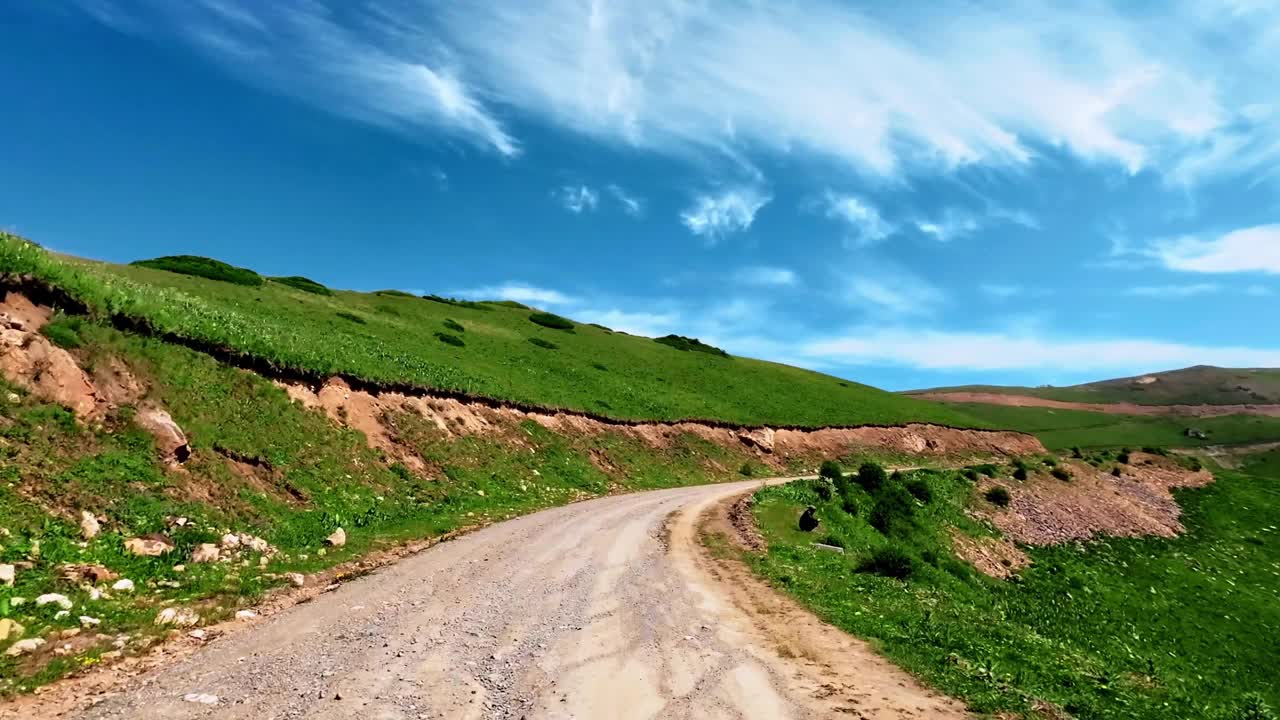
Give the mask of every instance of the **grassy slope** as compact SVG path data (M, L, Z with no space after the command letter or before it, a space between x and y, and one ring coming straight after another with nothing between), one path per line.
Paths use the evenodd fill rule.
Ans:
M1078 718L1160 720L1167 718L1264 718L1239 712L1249 692L1260 693L1272 706L1280 705L1280 680L1274 670L1280 654L1280 537L1273 511L1280 500L1280 480L1225 472L1207 488L1177 492L1189 533L1176 539L1118 539L1029 550L1036 563L1016 583L992 580L949 558L945 528L955 526L971 534L991 533L963 514L972 499L970 484L955 472L928 475L935 499L918 511L920 528L890 541L865 522L871 500L859 492L859 516L850 518L837 501L821 502L806 482L768 489L757 495L756 515L770 547L766 554L749 558L762 574L836 625L875 642L887 656L945 692L967 700L975 710L1028 712L1036 700L1050 701ZM856 572L857 565L875 548L892 542L917 557L918 571L907 581ZM848 548L846 556L816 551L808 544L818 538L795 531L795 521L804 505L819 505L823 534ZM918 560L933 553L934 565Z
M0 587L0 617L18 621L30 639L77 626L80 613L99 618L107 640L41 667L0 655L0 695L27 689L80 666L95 663L117 633L132 633L131 653L163 630L151 624L160 607L217 602L224 610L203 612L207 621L219 619L283 581L265 574L316 570L359 555L388 540L429 537L489 518L500 518L615 490L635 490L739 478L738 469L749 460L747 450L731 451L685 434L662 452L622 435L560 436L530 421L520 426L520 443L474 437L451 441L420 417L407 415L393 419L402 442L429 463L430 475L418 476L397 465L388 465L359 433L338 427L317 412L303 410L268 380L228 367L196 351L86 323L80 326L80 358L87 366L122 358L150 387L150 398L163 404L189 435L194 454L181 470L169 470L159 461L150 436L133 428L128 407L92 427L77 423L70 413L0 384L0 526L8 532L0 545L0 563L34 563L19 571L15 587ZM283 553L260 571L254 556L248 566L191 564L188 559L196 544L217 541L226 530L259 534ZM99 563L136 582L139 592L92 602L77 584L59 579L63 563ZM125 537L164 531L178 543L174 554L156 559L133 557L122 550ZM106 515L102 534L81 549L77 520L81 509ZM31 599L47 592L66 593L76 605L69 618L55 619L56 605L35 608ZM319 557L322 540L339 525L349 534L347 547ZM260 459L267 468L245 476L225 456ZM186 528L171 529L165 519L180 516L193 520ZM172 569L185 561L185 573Z
M967 414L982 419L993 426L1019 429L1037 435L1048 448L1138 446L1187 447L1272 441L1280 439L1280 418L1238 415L1209 418L1182 418L1118 415L1085 411L965 403L956 405ZM1185 437L1184 431L1189 427L1206 432L1206 439Z
M582 410L618 418L667 420L701 418L748 424L827 425L878 424L924 421L957 426L982 425L959 410L898 395L821 374L768 362L677 350L650 340L579 324L572 333L531 324L528 310L492 304L477 309L401 295L338 292L330 298L272 282L249 287L138 267L127 267L58 258L14 238L0 235L0 273L30 273L70 292L97 312L143 320L159 331L233 350L285 367L323 375L343 373L376 382L420 386L542 406ZM441 342L437 332L461 337L464 348ZM532 337L550 341L559 349L546 349L528 342ZM446 328L446 319L463 325L463 332Z
M1134 383L1135 378L1121 378L1065 387L965 386L938 388L913 392L965 391L1025 395L1063 401L1102 403L1124 402L1154 405L1186 404L1190 405L1259 404L1280 404L1280 369L1238 369L1197 366L1173 371L1150 373L1159 380L1149 384Z

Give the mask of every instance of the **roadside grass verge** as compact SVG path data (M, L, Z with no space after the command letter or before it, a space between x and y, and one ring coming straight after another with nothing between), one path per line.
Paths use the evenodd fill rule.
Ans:
M1274 672L1280 644L1280 536L1273 511L1280 499L1280 480L1229 472L1219 472L1217 482L1201 489L1175 491L1189 532L1175 539L1110 539L1026 549L1035 563L1012 582L991 579L953 556L948 545L952 527L969 536L995 533L964 514L975 493L961 471L910 473L927 481L933 493L929 504L917 503L908 521L885 534L870 526L867 509L876 503L854 483L849 490L859 510L855 517L842 510L839 497L823 501L811 483L798 482L762 490L756 495L755 516L769 545L767 553L747 555L758 572L836 626L873 642L886 656L939 689L966 701L974 711L1043 717L1036 708L1056 707L1073 717L1106 719L1243 718L1252 692L1274 707L1280 704L1280 677ZM806 505L816 505L822 525L812 534L799 532L795 520ZM814 550L810 542L833 540L847 549L843 556ZM877 575L890 554L906 557L911 570L906 580L896 579L903 560L896 559Z
M706 352L675 352L651 340L568 321L572 332L533 324L533 316L560 327L563 323L509 304L463 301L434 296L419 298L404 293L302 292L274 281L252 286L136 266L121 266L55 256L12 235L0 234L0 276L29 276L62 290L100 318L126 322L149 332L256 361L260 365L321 378L339 374L382 386L431 389L546 408L562 408L622 419L649 420L701 419L740 424L810 426L928 422L959 427L982 427L986 424L956 409L887 392L802 369L740 357L723 358ZM465 348L441 342L434 336L448 319L466 327ZM554 353L526 341L531 332L560 349Z

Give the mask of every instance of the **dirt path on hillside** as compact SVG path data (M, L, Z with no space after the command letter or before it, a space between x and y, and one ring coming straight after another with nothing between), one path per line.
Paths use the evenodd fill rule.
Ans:
M508 521L443 544L217 640L176 663L134 679L114 695L76 699L56 687L43 696L25 697L0 708L0 716L31 718L377 718L686 718L765 719L845 716L877 719L964 717L954 704L935 696L852 639L812 618L794 632L800 644L787 647L760 630L777 610L754 579L727 575L699 549L697 523L700 511L759 486L759 480L601 498Z
M976 392L931 392L913 394L912 397L947 403L975 403L1022 407L1039 407L1131 415L1201 417L1213 417L1242 414L1280 417L1280 405L1267 404L1223 405L1144 405L1132 403L1090 403L1062 401L1024 395Z

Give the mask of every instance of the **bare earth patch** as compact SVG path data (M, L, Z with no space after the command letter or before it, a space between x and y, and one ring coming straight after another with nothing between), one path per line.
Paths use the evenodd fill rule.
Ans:
M913 397L940 402L957 403L976 403L1020 407L1040 407L1127 415L1213 417L1244 414L1280 417L1280 405L1270 404L1202 405L1146 405L1131 403L1093 403L1062 401L1030 396L1012 394L956 391L950 392L914 393Z

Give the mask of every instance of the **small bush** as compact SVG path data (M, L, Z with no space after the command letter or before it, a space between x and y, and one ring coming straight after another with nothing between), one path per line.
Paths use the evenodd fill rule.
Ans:
M1050 468L1057 467L1058 464L1055 458L1050 457L1046 458L1042 461L1045 466Z
M366 320L360 316L346 311L338 311L335 316L357 324L363 325L368 324Z
M1024 481L1028 479L1028 473L1026 467L1016 467L1012 474L1013 478L1020 481Z
M514 300L501 300L497 301L480 301L485 304L525 310L533 310L534 308Z
M1226 716L1227 720L1277 720L1277 714L1259 693L1248 693L1235 705L1230 713Z
M655 338L654 341L674 348L678 350L685 351L700 352L722 357L729 357L728 353L721 349L702 342L698 339L675 335L669 335Z
M892 545L887 545L876 549L869 558L864 561L858 566L857 571L861 573L869 573L902 580L909 578L915 572L915 562L913 558L899 547Z
M1067 481L1071 480L1072 476L1071 472L1065 468L1061 467L1054 467L1051 471L1052 476L1062 481Z
M608 333L613 333L614 330L604 325L597 323L589 323L590 326L601 330Z
M465 327L453 319L447 318L443 321L443 326L447 329L459 333L465 332Z
M530 315L528 319L535 324L552 329L572 332L575 326L573 322L565 318L550 313L542 312L535 312Z
M837 461L831 460L826 460L821 464L819 472L820 477L825 478L834 482L842 478L844 474L842 466Z
M997 476L999 469L996 465L988 463L971 466L972 469L985 476L993 478Z
M1077 446L1073 446L1071 449L1071 457L1074 459L1082 459L1083 455L1081 449Z
M187 255L176 255L136 261L130 264L136 266L160 270L251 287L261 286L264 282L264 278L253 270L233 266L227 263L206 257Z
M417 299L417 296L401 290L391 289L383 289L372 292L372 294L380 296L398 297L412 299Z
M1142 451L1149 454L1160 456L1167 456L1168 452L1165 448L1149 446L1143 446Z
M818 479L811 482L811 487L819 499L824 502L830 501L834 495L833 488L830 482L824 479Z
M846 496L841 502L841 509L847 514L851 516L858 516L858 506L855 500Z
M64 349L72 349L80 347L83 343L80 333L82 326L82 318L75 316L59 315L41 328L40 332L53 344Z
M986 491L985 498L991 503L1000 507L1007 507L1011 501L1011 497L1009 491L1005 488L1001 486L995 486Z
M1122 470L1118 467L1113 467L1111 471L1111 475L1117 477L1122 476Z
M888 476L884 468L876 462L866 462L861 465L857 474L856 481L861 487L869 493L874 494L878 492L881 488L885 486Z
M1129 464L1130 460L1129 452L1126 450L1118 454L1116 458L1116 462L1123 464Z
M873 527L885 535L908 532L913 526L916 507L914 497L900 484L895 483L883 486L876 496L868 521Z
M443 304L475 310L490 311L494 310L491 306L485 303L445 297L433 294L422 296L422 299ZM394 293L400 291L390 291Z
M549 350L558 350L558 345L542 338L532 337L528 338L528 342L538 347Z
M911 495L921 502L927 504L933 499L931 488L926 480L922 478L911 478L905 482L905 487Z
M979 474L977 470L973 468L966 468L963 472L963 477L968 481L976 483L979 479Z
M818 541L823 544L844 549L846 546L844 540L838 536L830 534L827 534Z
M461 347L465 346L465 342L458 336L442 332L437 332L433 334L438 340L446 344L457 347Z
M272 282L290 287L308 293L325 296L331 296L334 294L332 290L321 284L303 276L287 276L283 277L275 277L269 278Z
M754 469L750 463L743 463L738 470L739 474L745 477L752 477L754 474Z

